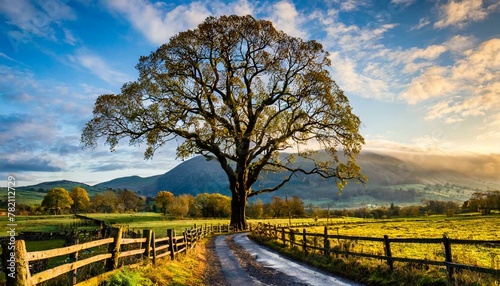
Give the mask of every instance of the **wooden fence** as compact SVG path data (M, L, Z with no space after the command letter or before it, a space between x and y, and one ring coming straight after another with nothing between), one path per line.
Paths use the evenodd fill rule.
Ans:
M291 227L259 223L257 226L251 229L252 233L269 238L290 246L290 247L297 246L306 254L313 250L322 252L326 256L330 257L330 254L334 254L348 256L355 256L385 260L392 272L394 268L394 262L403 262L446 267L449 281L453 281L453 274L455 270L463 269L477 272L490 274L500 278L500 270L498 269L481 267L473 265L467 265L453 262L452 255L452 245L458 244L463 245L480 245L490 247L500 247L500 240L467 240L451 239L445 235L441 238L390 238L385 234L383 238L371 237L364 237L329 234L327 225L322 233L308 233L305 228L301 231L294 231ZM424 259L418 259L402 257L393 257L391 250L391 243L441 244L442 244L444 252L444 261L436 261ZM348 247L344 247L332 246L332 240L362 241L381 242L384 246L384 251L385 255L350 251Z
M230 232L231 228L227 225L205 226L195 227L188 229L178 236L174 229L167 229L167 237L156 237L153 230L144 230L141 238L124 238L124 230L120 227L111 229L111 237L55 249L41 251L27 252L24 240L17 240L13 241L15 251L6 243L2 244L2 265L7 278L7 285L28 286L35 285L67 273L68 277L68 285L84 285L85 281L77 284L77 275L78 269L94 263L104 262L106 273L97 275L104 275L126 265L135 266L149 263L156 264L158 258L166 256L173 260L177 254L185 252L194 247L201 238L214 233ZM30 264L60 256L68 256L67 263L35 273L30 268ZM107 250L95 252L99 253L80 260L78 255L92 249L101 248L107 246Z

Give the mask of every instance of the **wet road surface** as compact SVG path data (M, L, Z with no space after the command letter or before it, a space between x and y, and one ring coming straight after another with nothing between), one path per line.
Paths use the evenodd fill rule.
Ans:
M215 243L215 249L222 266L222 272L229 285L242 286L266 285L307 286L323 286L327 285L336 286L361 286L359 284L325 274L308 266L292 261L255 243L248 238L246 232L234 235L217 237Z

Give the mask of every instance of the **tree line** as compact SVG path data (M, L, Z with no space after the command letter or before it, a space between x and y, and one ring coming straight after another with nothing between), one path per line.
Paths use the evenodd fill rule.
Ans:
M195 196L188 194L182 194L175 197L170 191L160 191L155 198L149 197L141 196L130 190L124 189L109 189L90 198L85 188L75 187L69 192L63 188L56 188L49 190L43 199L40 205L36 205L18 204L16 209L17 213L22 215L53 214L62 214L82 212L95 213L119 213L149 211L152 212L160 212L173 218L196 217L217 217L226 218L231 216L231 198L217 193L211 194L206 193Z
M231 198L217 193L205 193L194 196L190 194L181 194L176 196L172 193L166 190L158 192L156 198L141 196L130 190L124 189L109 189L90 198L86 190L80 187L75 187L69 192L63 188L53 188L45 196L40 205L29 205L17 204L17 214L63 214L73 212L118 213L148 211L161 213L172 218L195 218L199 217L222 218L228 218L231 214ZM470 199L460 204L451 201L423 200L421 205L397 206L392 203L389 207L346 209L341 210L337 209L323 208L310 204L306 207L303 201L297 196L283 198L278 196L272 197L271 202L265 203L260 199L248 203L246 207L246 214L248 218L258 219L260 218L311 217L315 219L329 217L354 217L382 219L396 217L412 217L439 214L444 214L451 216L459 213L480 212L485 215L495 210L500 212L500 191L491 191L487 192L475 192Z

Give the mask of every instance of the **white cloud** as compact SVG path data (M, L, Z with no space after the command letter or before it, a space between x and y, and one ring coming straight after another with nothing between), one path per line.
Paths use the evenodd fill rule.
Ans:
M75 17L70 7L65 4L66 1L59 1L55 0L51 1L39 1L17 0L15 1L9 1L8 5L3 1L5 3L0 4L0 13L6 16L8 24L15 26L21 30L24 38L28 37L28 35L33 35L56 40L56 34L53 25L59 23L63 20L74 20Z
M131 80L129 76L121 72L114 69L107 64L103 59L96 55L84 50L80 50L73 56L69 57L71 61L79 64L89 70L89 71L108 83L115 84L121 84Z
M374 98L384 100L391 98L391 93L386 81L372 77L367 76L362 73L357 71L357 63L350 58L341 56L338 52L330 53L330 58L332 62L333 70L333 77L340 85L342 89L350 93L354 93L366 98Z
M418 30L430 24L431 22L428 17L424 17L420 19L419 18L419 23L416 25L410 28L410 32L412 30Z
M435 28L444 28L448 26L457 26L461 27L471 22L475 22L483 20L488 16L488 9L484 9L482 0L464 0L455 2L454 0L450 0L447 4L442 5L440 8L440 13L439 20L434 25Z
M345 12L351 11L360 10L361 8L370 6L370 2L366 0L349 0L345 1L341 0L337 2L341 3L340 4L340 7L341 11L347 11Z
M63 28L64 36L65 36L64 41L66 43L74 46L75 45L79 42L78 41L71 31L69 29Z
M304 38L308 35L300 28L300 24L305 20L301 17L293 4L287 1L280 1L272 6L271 8L273 12L269 11L271 16L270 19L275 27L279 30L281 30L288 34L292 36Z
M391 3L396 5L409 6L417 1L415 0L391 0Z
M179 32L194 28L208 17L212 15L233 14L244 15L251 14L253 10L253 6L246 0L241 0L228 4L217 1L198 1L183 5L179 5L169 11L167 4L161 2L151 3L145 0L111 0L105 2L109 9L125 16L137 30L143 34L150 42L159 45L167 42L173 36Z
M129 20L134 27L138 30L151 42L155 44L162 44L168 41L168 39L180 31L195 27L199 23L209 15L205 7L196 3L192 3L188 6L184 5L180 5L172 10L167 12L164 5L159 3L153 3L143 0L136 1L134 0L112 0L106 2L109 8L122 14Z
M459 53L457 54L461 55L466 51L472 49L477 43L477 39L473 36L469 36L455 35L443 44L446 48L454 53Z

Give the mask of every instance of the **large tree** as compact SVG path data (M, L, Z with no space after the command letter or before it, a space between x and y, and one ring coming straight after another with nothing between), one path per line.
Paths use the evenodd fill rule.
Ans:
M130 144L147 143L145 158L151 158L157 149L172 140L178 141L177 156L184 159L196 153L217 160L227 176L232 197L231 225L239 229L246 228L245 208L248 197L275 191L287 183L295 173L317 174L325 178L334 178L340 188L350 179L362 179L355 159L364 142L358 131L360 120L352 111L347 98L329 75L330 61L327 53L318 42L299 39L276 30L269 21L257 20L250 16L222 16L208 18L195 29L179 33L148 56L141 57L137 68L139 72L138 80L124 84L120 94L104 94L96 100L93 119L83 129L82 142L89 147L95 147L99 138L105 137L112 151L122 138L130 138ZM273 186L260 189L253 189L260 173L286 171L282 181ZM295 148L299 156L310 159L314 166L308 169L294 163L294 156L280 157L278 152ZM317 157L306 145L311 142L327 151L328 158Z

